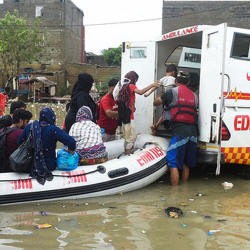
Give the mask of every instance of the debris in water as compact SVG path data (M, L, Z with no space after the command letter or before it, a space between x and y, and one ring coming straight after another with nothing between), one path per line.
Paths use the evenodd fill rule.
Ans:
M181 224L181 226L185 228L186 227L188 226L185 224Z
M146 234L146 231L144 230L141 231L143 232L141 233Z
M209 232L206 234L210 235L213 235L213 232Z
M171 218L180 218L178 217L183 216L183 213L181 209L174 207L169 207L165 209L165 213L167 213L167 215Z
M193 210L189 211L192 213L199 213L197 211Z
M225 219L220 219L216 221L220 222L225 222L227 220Z
M223 231L221 230L209 230L209 232L213 233Z
M39 229L43 229L52 227L52 225L48 224L37 224L37 226Z
M231 189L233 187L233 183L225 182L223 183L221 183L225 190Z
M209 215L204 215L204 218L206 219L210 219L213 218Z
M181 202L180 205L183 206L187 206L188 204L184 202Z
M222 205L220 204L216 205L219 207L222 207Z
M189 199L189 201L194 201L194 199Z
M195 195L201 197L202 196L206 196L203 194L199 193Z
M40 211L40 214L43 216L47 216L47 213L43 211Z

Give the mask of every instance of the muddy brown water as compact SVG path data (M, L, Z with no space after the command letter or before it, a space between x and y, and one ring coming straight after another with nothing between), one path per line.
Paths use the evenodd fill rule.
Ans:
M243 170L243 166L227 165L221 168L221 175L215 176L215 166L192 169L189 182L182 182L176 187L171 187L168 173L152 184L142 189L135 191L118 195L83 199L28 203L0 206L0 250L39 249L85 249L110 249L171 250L231 249L250 249L250 186L248 180L244 180L240 174ZM182 210L183 216L179 218L169 218L165 213L165 209L170 206L178 207ZM52 105L56 112L58 117L63 117L64 111L64 106ZM225 190L221 184L225 181L235 184L231 190ZM49 223L52 228L40 229L35 225ZM215 230L212 235L208 234L209 230ZM46 212L47 216L42 216L41 211ZM181 206L182 202L187 203L187 206Z

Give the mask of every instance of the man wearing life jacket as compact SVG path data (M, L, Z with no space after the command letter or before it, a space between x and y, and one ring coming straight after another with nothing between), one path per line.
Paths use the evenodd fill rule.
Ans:
M168 149L167 156L167 162L170 172L171 185L174 186L179 184L179 170L182 170L182 180L187 182L189 175L189 167L194 167L196 164L196 156L197 134L197 118L198 98L196 94L194 93L187 87L190 80L190 74L187 72L179 71L176 78L176 87L161 94L156 98L154 102L154 106L158 106L163 104L166 106L171 118L169 122L172 129L172 138Z

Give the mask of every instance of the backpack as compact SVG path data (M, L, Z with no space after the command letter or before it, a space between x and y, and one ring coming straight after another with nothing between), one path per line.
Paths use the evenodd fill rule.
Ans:
M121 90L123 85L127 83L130 83L130 80L126 78L124 78L122 82L120 81L117 83L113 91L113 97L115 101L118 101L119 95L120 90Z
M6 136L13 131L19 129L18 127L14 127L8 128L6 127L2 129L0 133L0 172L4 172L5 169L8 165L8 159L6 159L5 154L5 148Z

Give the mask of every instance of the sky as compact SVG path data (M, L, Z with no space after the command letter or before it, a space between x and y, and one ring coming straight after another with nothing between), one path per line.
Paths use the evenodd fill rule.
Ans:
M85 50L88 52L92 52L100 55L102 50L105 49L117 47L123 42L132 41L146 41L153 40L161 34L162 0L88 0L72 0L76 6L84 12L83 24L85 25ZM132 21L154 19L158 19L160 20L137 22L131 22ZM108 24L106 23L116 23L118 22L128 22L132 23ZM95 25L97 24L104 24L102 25Z
M149 41L159 37L162 33L162 10L163 0L71 0L74 4L84 12L83 24L85 25L85 50L88 52L92 52L100 56L102 49L115 48L122 44L122 42L135 41ZM149 20L152 19L156 19L158 20L146 21L139 21L142 20ZM0 0L1 4L4 0ZM190 0L183 0L188 1Z

